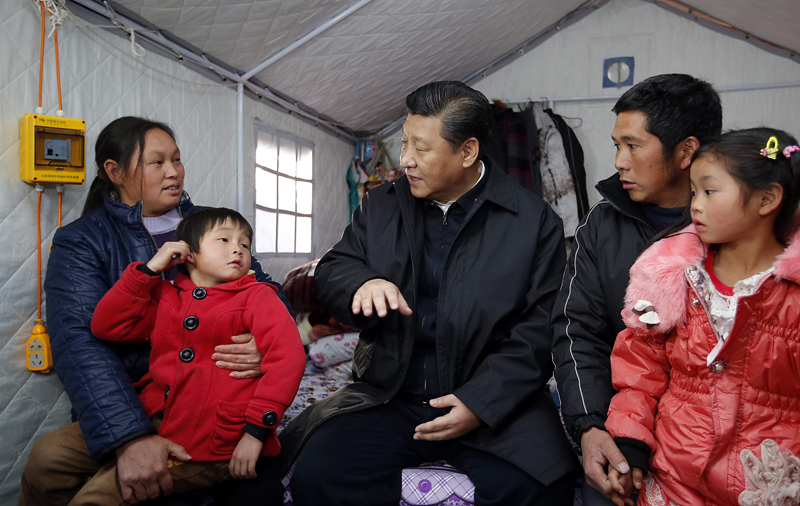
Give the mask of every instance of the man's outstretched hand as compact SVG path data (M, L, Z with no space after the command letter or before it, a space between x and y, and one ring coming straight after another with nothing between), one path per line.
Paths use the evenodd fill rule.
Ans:
M399 289L391 282L381 279L373 279L366 282L358 289L353 298L352 307L353 314L362 314L366 317L371 317L374 311L381 318L385 317L387 313L387 309L397 310L404 315L411 315L412 311L408 304L403 297Z

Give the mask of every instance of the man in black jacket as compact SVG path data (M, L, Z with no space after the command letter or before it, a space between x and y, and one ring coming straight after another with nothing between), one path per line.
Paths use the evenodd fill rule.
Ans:
M479 157L489 140L491 113L485 96L459 82L435 82L422 87L406 97L410 112L404 126L401 160L407 175L367 193L342 238L320 261L315 274L318 297L339 321L362 329L353 367L356 382L310 407L282 433L283 456L289 462L298 454L292 481L293 499L298 506L332 504L397 506L401 492L401 469L442 458L467 474L475 486L475 505L572 505L573 491L568 477L580 467L571 452L546 384L551 372L552 332L548 322L564 265L562 222L542 199L512 183L505 173Z
M641 251L655 235L680 219L690 201L689 172L692 156L699 146L720 133L722 120L720 98L708 83L687 75L669 74L649 78L631 88L618 100L613 110L617 116L612 138L617 151L615 165L618 173L595 186L604 199L593 207L576 230L574 243L553 313L555 374L562 403L562 413L572 438L582 449L586 481L607 497L602 497L589 487L584 487L584 504L623 504L621 497L612 490L607 480L606 465L625 473L629 464L604 427L610 400L615 392L611 381L610 356L617 334L624 329L621 313L630 268Z

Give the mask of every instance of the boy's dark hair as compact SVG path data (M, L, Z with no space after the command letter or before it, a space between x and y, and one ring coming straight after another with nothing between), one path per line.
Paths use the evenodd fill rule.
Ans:
M95 160L97 167L97 174L91 185L84 207L82 216L101 206L104 198L116 188L112 181L108 179L104 166L106 160L114 160L126 175L140 165L147 132L153 129L158 129L162 130L175 140L175 135L171 128L166 124L138 117L126 116L117 119L108 124L99 134L95 144ZM132 158L138 149L140 159L132 162Z
M406 104L411 114L429 117L438 117L442 122L441 137L449 143L454 151L470 138L474 137L478 140L480 147L480 154L484 153L490 141L492 115L489 102L483 94L458 81L441 81L427 84L417 89L406 97Z
M697 137L701 145L720 135L722 124L722 108L719 96L709 83L686 74L664 74L651 77L637 84L623 94L612 109L615 114L631 111L640 111L647 116L647 131L657 137L662 143L664 157L670 157L678 143L691 136Z
M183 241L187 243L191 252L199 252L200 248L200 243L203 237L216 226L224 223L228 221L241 228L247 233L248 237L252 244L253 236L253 232L252 228L246 219L239 212L226 208L206 208L195 212L182 220L177 227L175 237L175 241ZM188 275L188 271L185 264L178 264L179 271Z

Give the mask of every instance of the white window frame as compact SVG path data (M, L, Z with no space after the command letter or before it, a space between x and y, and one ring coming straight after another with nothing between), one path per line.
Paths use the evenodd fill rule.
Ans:
M254 241L253 251L261 258L297 258L310 259L314 258L316 247L314 230L315 218L315 209L314 202L316 194L315 174L316 156L314 143L287 132L269 127L256 118L255 122L254 151L254 174L253 178L254 190L253 210L254 222L254 231L258 235L258 211L265 211L278 214L275 232L275 251L271 252L263 251L257 249L258 240ZM298 212L295 204L295 211L280 210L277 202L274 208L258 204L258 189L255 184L260 169L279 178L286 178L296 181L311 183L312 193L311 214ZM258 140L260 132L272 135L277 139L279 154L281 140L292 141L296 147L296 155L297 157L301 146L311 149L312 158L311 169L311 180L294 176L288 176L279 171L280 161L280 155L278 155L277 167L271 168L258 164ZM295 235L295 252L278 252L280 215L309 218L311 219L311 252L296 252L297 244ZM280 184L276 184L276 189L279 193ZM295 224L295 233L297 229Z

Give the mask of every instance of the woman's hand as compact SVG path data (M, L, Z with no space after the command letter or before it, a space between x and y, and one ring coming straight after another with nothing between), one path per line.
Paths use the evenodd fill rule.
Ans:
M191 457L183 447L156 435L146 435L129 442L116 450L119 483L124 501L129 504L137 504L142 501L155 499L162 495L170 495L173 490L173 480L168 471L167 462L169 458L183 462L191 461Z
M229 465L229 470L232 477L236 479L249 479L256 478L255 466L259 456L263 447L263 442L248 433L244 433L244 435L238 444L234 452Z
M211 355L211 359L217 361L216 366L220 368L231 370L230 376L237 379L255 378L263 375L260 369L260 365L263 359L263 355L258 350L252 334L248 333L235 336L231 338L234 344L228 345L220 345L215 347L215 353Z
M154 272L159 273L164 271L175 265L185 262L190 252L188 244L182 240L175 242L166 242L159 250L156 254L147 264L147 268Z

